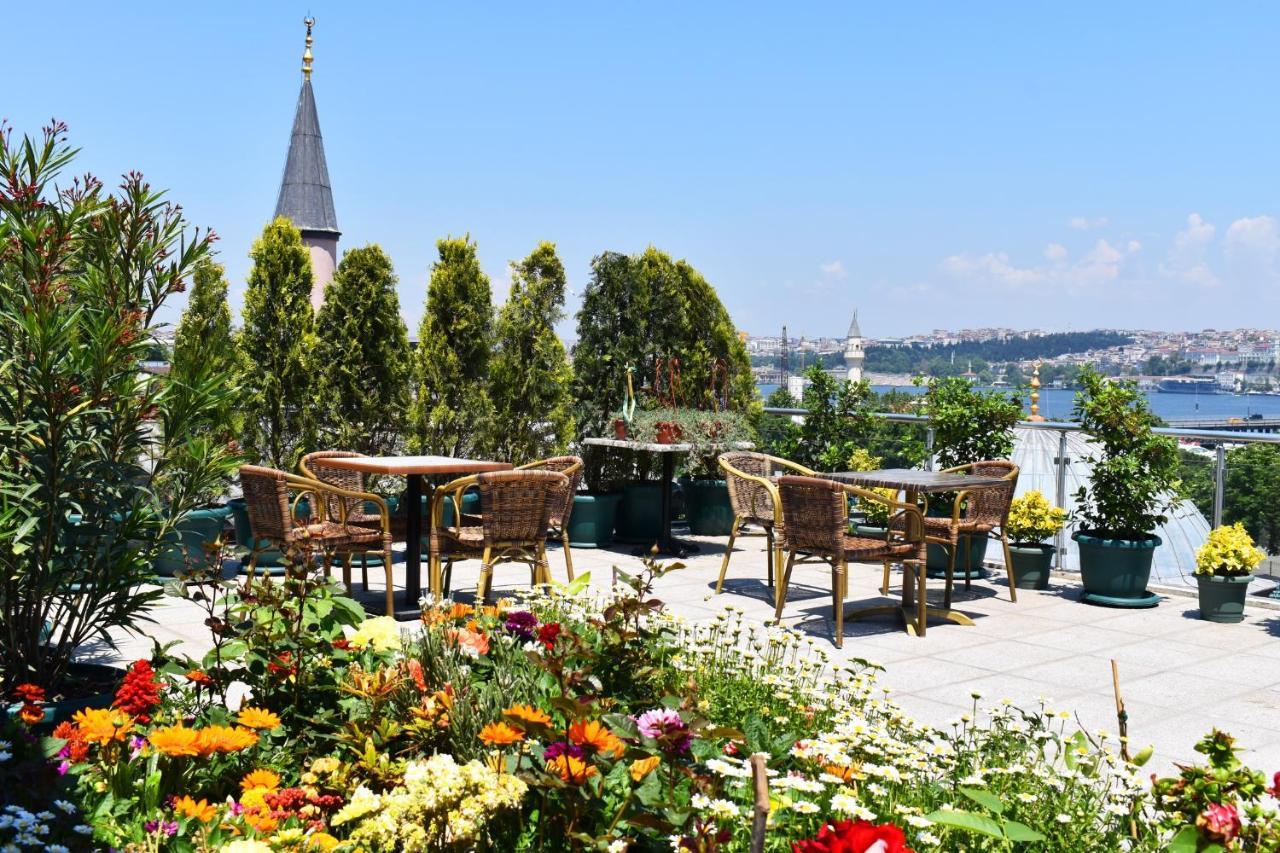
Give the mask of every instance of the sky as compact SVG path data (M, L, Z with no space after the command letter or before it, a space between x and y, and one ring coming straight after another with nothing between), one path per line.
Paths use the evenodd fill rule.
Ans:
M136 168L182 204L192 224L216 229L237 318L253 240L274 211L298 90L306 13L316 17L313 80L344 249L379 243L396 263L403 314L416 331L437 238L470 234L500 303L509 285L508 266L546 239L556 242L570 277L569 315L577 309L592 257L606 250L636 252L650 244L691 262L715 285L739 328L755 333L842 337L855 307L870 338L985 325L1066 330L1106 327L1185 329L1280 326L1279 5L1260 3L698 3L308 3L13 4L5 12L7 80L0 111L17 133L36 133L52 116L68 122L82 170L108 179ZM559 329L573 338L572 316Z

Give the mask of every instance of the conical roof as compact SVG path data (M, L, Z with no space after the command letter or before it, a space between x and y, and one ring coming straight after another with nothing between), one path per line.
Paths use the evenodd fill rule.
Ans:
M303 81L298 100L288 155L274 216L287 216L299 230L329 232L335 235L339 234L319 122L311 83L309 77Z
M859 325L857 310L855 310L847 333L846 338L862 338Z

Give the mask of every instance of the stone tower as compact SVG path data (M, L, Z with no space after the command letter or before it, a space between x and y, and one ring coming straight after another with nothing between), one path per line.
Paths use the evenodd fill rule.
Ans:
M863 365L865 358L863 339L860 329L856 310L855 310L846 336L845 349L845 362L847 369L847 379L853 382L861 381L863 373Z
M338 229L320 127L311 82L313 17L304 20L306 27L306 46L303 57L303 80L297 103L289 149L274 216L287 216L300 231L304 243L309 249L313 273L312 306L318 310L322 302L325 286L333 276L337 263Z

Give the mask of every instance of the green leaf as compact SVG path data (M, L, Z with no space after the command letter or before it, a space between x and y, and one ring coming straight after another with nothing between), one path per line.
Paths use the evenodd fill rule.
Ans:
M985 790L967 787L959 787L959 793L997 815L1003 814L1005 806L999 797Z
M935 823L1003 840L1005 836L999 822L987 816L959 810L938 810L925 817Z
M1198 831L1194 825L1186 825L1172 838L1166 848L1166 853L1196 853L1198 845Z
M1005 837L1012 841L1027 842L1035 842L1045 840L1045 836L1025 824L1017 821L1007 820L1004 824Z

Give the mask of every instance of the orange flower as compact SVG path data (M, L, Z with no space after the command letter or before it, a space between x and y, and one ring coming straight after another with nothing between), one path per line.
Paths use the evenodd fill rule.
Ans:
M479 734L479 739L488 746L500 746L507 745L521 741L525 737L523 732L505 723L495 722L485 726Z
M20 719L29 725L34 725L43 722L45 716L45 712L39 705L31 704L23 704L19 712Z
M447 615L449 619L458 620L471 616L475 613L475 608L469 604L454 602L449 610Z
M197 744L199 733L195 730L182 725L174 725L155 729L149 734L148 739L153 748L165 755L173 757L178 756L195 756L201 753Z
M16 696L26 704L37 704L45 701L46 693L42 687L32 683L24 683L16 686L13 691Z
M217 806L209 803L203 798L198 801L193 800L189 795L184 795L173 802L175 812L185 817L197 820L203 823L213 820L217 813Z
M828 765L823 768L825 772L844 781L848 781L854 776L854 768L850 765Z
M476 657L483 656L489 652L490 645L488 636L482 633L467 630L449 629L446 633L446 638L455 645Z
M281 724L279 716L268 710L251 707L247 707L240 710L236 718L240 724L251 729L270 730L278 728Z
M596 775L598 771L595 767L587 764L583 760L572 756L565 752L547 762L547 770L557 774L563 782L581 783L592 776Z
M517 703L503 711L504 715L527 723L549 725L551 721L550 716L539 709L535 709L530 705Z
M246 791L257 788L269 790L276 790L280 782L280 776L271 770L263 768L252 771L243 777L240 784L242 790Z
M213 678L204 671L197 669L193 669L185 673L185 677L192 682L201 685L208 685L213 683Z
M661 760L658 756L651 756L646 758L634 760L629 767L629 773L634 782L640 782L660 764Z
M245 728L235 728L227 726L214 725L198 730L197 747L200 755L205 756L218 752L230 753L240 751L256 744L259 739L255 731Z
M91 743L106 744L114 740L124 742L133 725L133 719L126 713L117 709L105 708L79 710L72 718L80 730L81 739Z
M411 658L407 663L407 668L414 683L418 690L422 693L427 693L429 688L425 679L424 671L420 661Z
M621 757L625 751L625 745L606 725L596 719L591 721L576 721L570 726L569 733L570 740L577 745L590 747L598 753L612 753L615 758Z
M260 833L272 832L278 828L279 824L278 818L274 817L269 809L264 806L256 808L248 808L243 815L247 823Z

